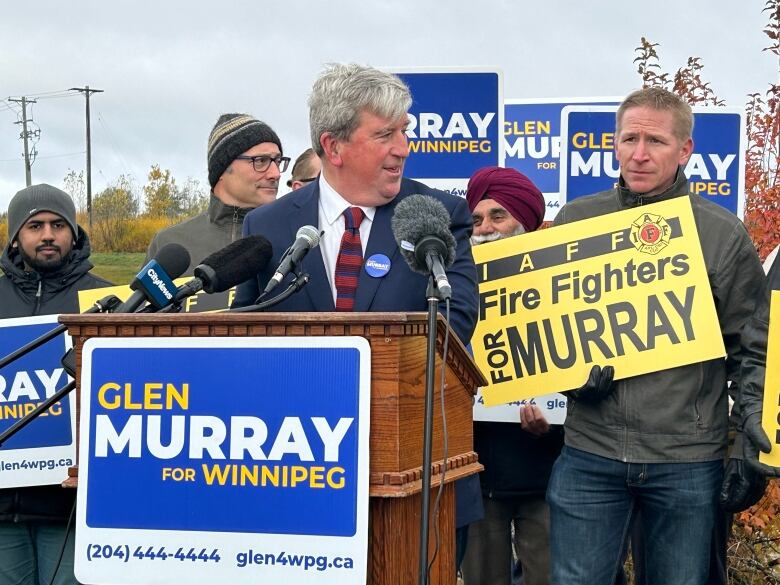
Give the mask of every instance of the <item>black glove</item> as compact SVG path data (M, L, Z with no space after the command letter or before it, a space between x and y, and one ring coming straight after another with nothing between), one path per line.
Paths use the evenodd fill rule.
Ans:
M730 513L740 512L754 505L763 497L767 484L766 477L747 464L741 459L729 458L725 469L720 498L720 503L723 510Z
M780 477L780 468L768 465L758 462L759 450L766 453L771 452L771 444L767 436L762 427L762 416L761 412L754 412L745 419L743 425L744 442L743 447L744 456L748 464L757 472L767 476L776 477Z
M616 385L613 380L614 374L614 368L610 366L601 367L595 364L591 370L587 382L582 387L568 392L568 396L577 401L593 404L598 404L614 392Z

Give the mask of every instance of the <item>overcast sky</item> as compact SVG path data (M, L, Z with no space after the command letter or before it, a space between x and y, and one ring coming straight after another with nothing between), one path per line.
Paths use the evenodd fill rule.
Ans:
M220 112L248 112L270 124L281 137L285 153L293 158L309 145L306 101L312 83L325 62L352 62L391 67L451 66L496 67L503 71L505 98L562 97L624 95L641 84L633 60L642 35L658 44L663 69L673 72L695 54L703 59L705 79L728 106L743 106L748 93L765 91L769 83L778 81L778 59L761 48L766 47L764 0L656 0L650 3L593 1L586 3L559 0L321 1L232 1L195 3L176 1L37 0L33 3L5 2L0 20L0 98L28 96L88 85L105 91L92 97L93 194L123 173L133 177L140 188L152 163L171 169L179 184L191 177L206 184L206 140ZM84 97L39 98L31 111L40 133L32 180L61 186L68 169L82 170L85 164ZM0 210L5 210L12 194L24 186L24 169L16 106L0 100Z

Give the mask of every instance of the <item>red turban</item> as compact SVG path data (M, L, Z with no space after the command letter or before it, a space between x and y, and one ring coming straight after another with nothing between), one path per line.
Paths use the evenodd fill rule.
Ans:
M482 199L489 198L494 200L506 209L516 220L522 224L526 231L534 231L543 223L545 211L545 201L541 192L529 178L514 169L497 167L485 167L476 171L469 180L466 196L469 208L473 212L476 206Z

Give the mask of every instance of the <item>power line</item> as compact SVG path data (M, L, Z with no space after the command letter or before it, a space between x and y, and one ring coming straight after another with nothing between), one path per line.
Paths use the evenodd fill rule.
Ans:
M64 90L59 90L44 92L28 94L24 97L33 98L37 98L46 99L52 97L63 97L71 95L76 95L79 93L73 89L62 89Z
M37 159L46 159L63 158L75 156L84 154L86 151L77 151L79 152L65 153L52 155L42 156L38 156ZM21 159L17 158L11 159L0 159L0 163L18 162Z

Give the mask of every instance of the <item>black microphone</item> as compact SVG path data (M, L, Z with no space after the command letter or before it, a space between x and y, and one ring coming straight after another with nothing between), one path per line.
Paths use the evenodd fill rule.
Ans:
M190 255L182 245L175 243L168 243L157 252L156 256L143 267L136 276L130 286L134 291L131 296L113 312L120 313L133 313L146 301L158 310L172 303L176 290L173 280L181 276L188 269L190 262Z
M319 244L320 236L320 231L312 225L307 225L300 228L296 235L296 240L283 256L279 266L263 291L263 295L267 294L283 280L286 275L293 271L310 249L314 248Z
M261 235L251 235L235 241L204 259L194 270L195 277L177 289L174 302L178 302L203 290L207 293L223 292L253 277L267 265L273 255L272 246L269 240Z
M444 299L451 299L452 290L447 278L445 269L450 267L454 261L456 245L455 239L450 230L450 216L443 204L430 196L416 194L407 197L397 204L391 223L393 234L407 263L413 271L426 275L432 274L439 292Z

